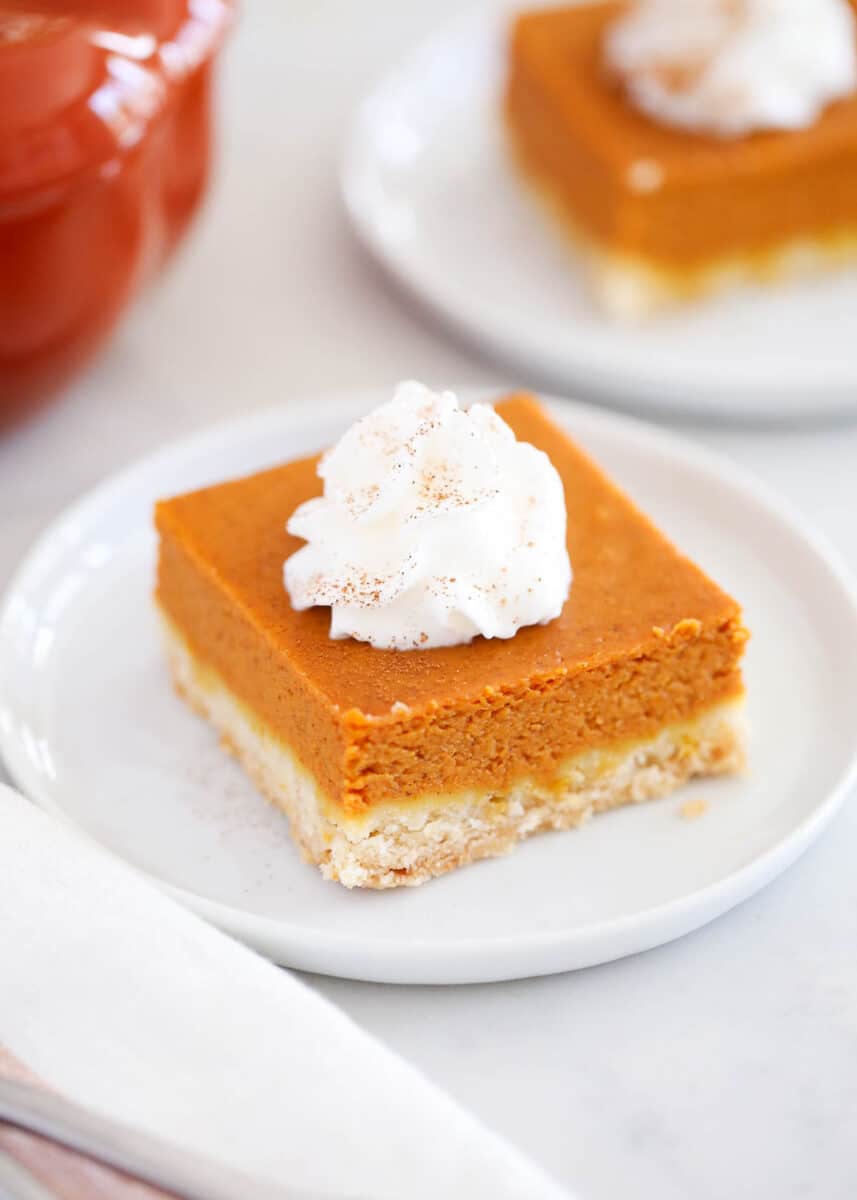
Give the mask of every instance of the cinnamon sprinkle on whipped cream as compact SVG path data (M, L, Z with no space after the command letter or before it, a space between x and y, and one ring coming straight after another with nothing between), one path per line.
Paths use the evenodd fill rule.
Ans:
M567 549L565 497L558 473L543 452L519 440L488 404L476 404L464 411L452 392L434 393L419 383L399 384L393 399L357 422L321 460L317 471L324 482L324 495L301 504L288 522L288 532L308 542L285 561L284 582L294 608L331 607L331 638L352 637L382 649L425 649L467 643L476 636L510 638L523 626L549 622L560 614L572 581Z

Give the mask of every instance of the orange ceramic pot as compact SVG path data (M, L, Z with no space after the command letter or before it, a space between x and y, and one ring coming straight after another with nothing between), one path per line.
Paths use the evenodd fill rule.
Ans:
M231 0L0 0L0 424L61 388L101 346L136 290L158 270L185 232L205 190L210 158L212 64L231 16Z

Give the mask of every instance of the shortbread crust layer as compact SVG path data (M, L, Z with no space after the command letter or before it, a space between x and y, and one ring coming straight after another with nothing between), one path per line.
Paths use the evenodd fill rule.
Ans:
M178 691L196 711L208 719L262 793L287 815L293 836L306 860L318 866L323 876L347 886L379 889L415 885L469 863L507 853L522 839L536 833L578 827L595 813L664 796L693 776L731 773L742 769L745 756L742 700L735 698L716 703L692 719L665 727L657 735L629 743L583 751L566 762L550 782L524 777L503 790L471 790L456 794L424 796L374 805L366 812L351 815L331 803L289 746L272 734L233 694L214 670L196 659L182 636L165 616L164 627L170 670Z

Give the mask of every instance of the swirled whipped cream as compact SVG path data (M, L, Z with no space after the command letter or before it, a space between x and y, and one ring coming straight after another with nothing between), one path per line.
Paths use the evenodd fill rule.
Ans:
M522 627L547 622L559 616L570 589L571 569L566 546L566 508L561 479L545 453L516 438L507 424L485 403L463 410L452 392L435 393L415 382L399 384L393 399L354 425L321 460L317 471L324 482L323 495L299 506L287 524L288 532L308 542L285 562L284 581L294 607L331 606L331 638L354 637L382 649L425 649L469 642L473 637L510 638Z
M857 89L857 39L853 9L847 0L636 0L629 13L610 28L604 51L608 65L623 78L630 100L657 121L722 137L733 137L763 130L795 129L811 125L829 103Z

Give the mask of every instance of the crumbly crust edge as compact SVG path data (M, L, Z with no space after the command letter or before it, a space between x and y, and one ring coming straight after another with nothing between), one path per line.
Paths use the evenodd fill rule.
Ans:
M256 720L213 671L197 661L177 629L164 618L166 650L174 685L188 704L215 727L225 748L235 755L260 791L287 815L293 837L305 859L319 868L323 877L348 887L385 888L412 886L478 860L507 854L520 840L542 831L576 829L596 813L665 796L694 776L727 774L742 770L745 764L745 732L741 699L717 703L692 721L668 727L654 737L621 748L595 749L576 755L549 786L525 778L504 792L468 792L376 806L354 818L337 812L293 753Z

